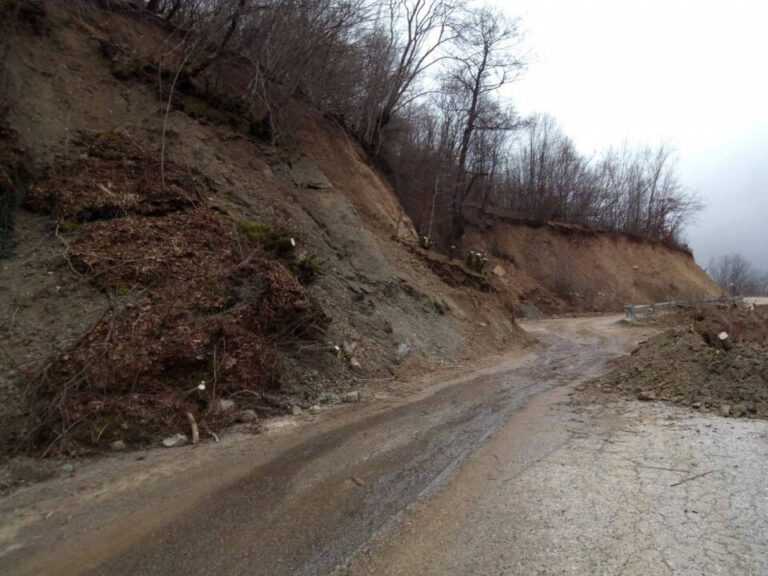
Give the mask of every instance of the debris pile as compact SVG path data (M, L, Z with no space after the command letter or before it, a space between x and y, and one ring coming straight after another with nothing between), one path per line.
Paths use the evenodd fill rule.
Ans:
M631 355L618 361L616 370L597 381L597 385L605 392L620 392L631 395L641 400L660 400L716 412L724 416L743 416L768 418L768 309L739 306L723 306L714 308L703 308L678 314L675 319L677 325L643 343Z
M239 419L238 411L219 409L223 399L238 396L237 406L258 412L261 394L281 387L277 347L294 340L320 337L329 321L291 269L293 257L281 260L263 239L242 234L236 223L206 205L198 176L182 173L170 163L164 166L139 149L126 135L93 138L87 152L75 164L63 167L35 186L28 204L54 214L66 244L71 266L106 293L113 305L104 317L39 375L30 375L32 420L27 440L38 449L80 453L96 447L145 445L188 428L191 420L210 432Z
M72 145L84 149L77 161L52 168L46 178L33 186L25 196L24 206L32 211L51 214L65 227L73 227L79 223L123 217L129 215L159 216L186 209L201 203L208 188L203 177L189 172L171 162L161 161L160 154L149 155L126 132L112 131L96 134L79 133Z

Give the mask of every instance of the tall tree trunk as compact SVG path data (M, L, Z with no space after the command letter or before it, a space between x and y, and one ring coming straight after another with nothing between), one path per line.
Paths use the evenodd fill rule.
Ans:
M459 153L458 172L451 204L452 220L452 240L458 240L464 232L463 208L466 195L466 180L467 172L466 165L473 134L476 126L481 93L489 55L489 47L485 46L481 63L476 72L472 88L471 99L466 122L462 135Z
M217 60L228 44L236 31L248 0L239 0L238 5L230 20L229 26L222 40L214 53L204 59L189 71L189 75L193 77L198 75L204 71Z

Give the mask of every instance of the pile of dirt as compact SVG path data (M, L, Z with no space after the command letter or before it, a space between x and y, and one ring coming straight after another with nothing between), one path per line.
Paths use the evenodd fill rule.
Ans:
M280 235L261 225L261 235L241 233L243 227L206 205L205 197L195 188L199 180L170 163L162 165L132 142L128 134L97 136L74 164L54 167L48 176L35 185L24 204L39 210L48 210L56 218L72 267L116 300L105 315L69 349L46 366L42 375L27 375L40 381L31 387L31 418L28 429L18 432L27 438L8 439L22 445L26 439L35 447L76 452L120 441L134 446L146 444L183 426L189 412L204 426L214 430L236 417L219 410L218 399L243 396L240 407L260 409L260 393L279 388L280 378L276 347L284 339L314 339L322 334L329 321L290 269L295 259L290 249L278 252Z
M719 307L705 308L684 312L665 318L665 322L676 321L678 325L644 342L628 357L619 360L615 370L595 383L603 392L628 394L641 400L661 400L705 410L715 411L725 416L744 416L768 418L768 309L725 305Z

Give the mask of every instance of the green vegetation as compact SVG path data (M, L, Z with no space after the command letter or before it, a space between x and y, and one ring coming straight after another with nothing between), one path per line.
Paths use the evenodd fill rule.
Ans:
M67 234L69 233L73 233L77 231L81 228L82 224L79 222L72 220L64 220L59 222L59 230L63 233Z
M321 267L322 263L319 259L312 255L304 256L294 261L291 266L291 269L301 284L306 286L312 283L321 275L322 271Z
M262 243L268 235L272 233L272 228L268 225L248 220L242 220L237 223L238 229L243 235L253 242Z
M313 255L296 255L297 243L293 234L288 230L275 229L269 225L249 220L242 220L237 223L239 232L249 240L259 245L267 252L276 258L283 260L302 285L308 285L315 281L322 273L322 262Z

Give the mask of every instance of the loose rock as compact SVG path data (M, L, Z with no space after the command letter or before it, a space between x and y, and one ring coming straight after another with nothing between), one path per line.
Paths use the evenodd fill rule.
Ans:
M410 354L411 350L411 345L405 342L399 345L397 349L397 355L399 359L403 359Z
M218 411L223 412L228 412L236 408L236 404L233 400L227 399L220 399L217 404Z
M258 420L258 415L254 410L250 409L246 409L239 413L237 418L238 422L243 423L250 423Z
M325 392L319 396L318 400L320 404L327 405L334 405L340 403L340 399L339 395L331 392Z
M162 441L162 445L167 448L171 448L185 445L188 441L187 435L179 433L173 436L166 438Z
M748 414L748 410L746 405L741 403L736 405L735 405L732 410L733 415L737 417L743 417L747 415Z
M349 357L353 356L358 347L358 343L354 341L349 342L343 342L343 348L344 354Z

